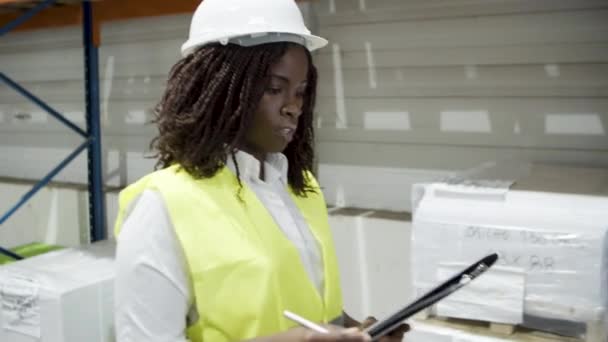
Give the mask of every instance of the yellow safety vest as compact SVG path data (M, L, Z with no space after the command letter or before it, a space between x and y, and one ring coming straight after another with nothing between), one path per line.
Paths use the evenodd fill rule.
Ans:
M276 224L267 210L244 182L238 199L237 194L239 185L236 176L224 166L213 178L195 179L184 170L179 171L176 165L147 175L120 193L119 203L120 207L115 229L118 234L130 203L146 189L155 189L162 195L173 225L184 252L200 319L188 328L187 335L192 342L203 342L236 341L274 334L286 330L296 325L283 317L283 310L289 310L314 321L327 323L342 315L342 296L340 288L337 262L324 199L316 181L311 174L307 175L309 183L317 190L303 198L291 193L293 199L300 210L321 247L324 267L324 292L321 296L306 272L297 250Z

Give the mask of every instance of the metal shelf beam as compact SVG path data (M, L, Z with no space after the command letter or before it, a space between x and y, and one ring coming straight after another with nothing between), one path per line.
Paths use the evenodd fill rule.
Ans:
M89 203L90 234L92 242L106 239L105 208L105 200L103 194L103 185L102 164L100 114L99 87L98 52L98 47L94 43L93 13L91 3L87 1L82 3L83 9L83 34L85 66L85 74L87 125L87 134L90 140L88 148L88 169Z

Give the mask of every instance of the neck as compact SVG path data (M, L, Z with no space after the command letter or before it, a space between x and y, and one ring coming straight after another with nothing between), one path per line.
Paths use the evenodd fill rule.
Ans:
M254 157L263 164L266 159L267 153L261 150L250 144L245 143L238 146L238 149L244 152L248 153Z

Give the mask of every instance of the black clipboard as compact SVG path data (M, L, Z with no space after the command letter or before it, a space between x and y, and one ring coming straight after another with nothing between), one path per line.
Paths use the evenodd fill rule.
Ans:
M498 255L495 253L486 256L480 260L472 264L462 271L444 282L402 309L391 315L387 318L377 322L365 330L372 338L372 340L376 340L381 337L389 333L405 320L451 294L466 285L471 281L489 269L498 260Z

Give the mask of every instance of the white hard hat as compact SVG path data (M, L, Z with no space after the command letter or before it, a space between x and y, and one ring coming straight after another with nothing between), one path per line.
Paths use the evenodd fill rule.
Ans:
M302 15L294 0L203 0L193 15L191 24L189 38L182 46L181 51L183 56L188 55L198 47L211 43L219 43L224 44L233 43L245 46L257 45L272 42L297 42L312 51L327 45L327 40L311 34L305 25Z

